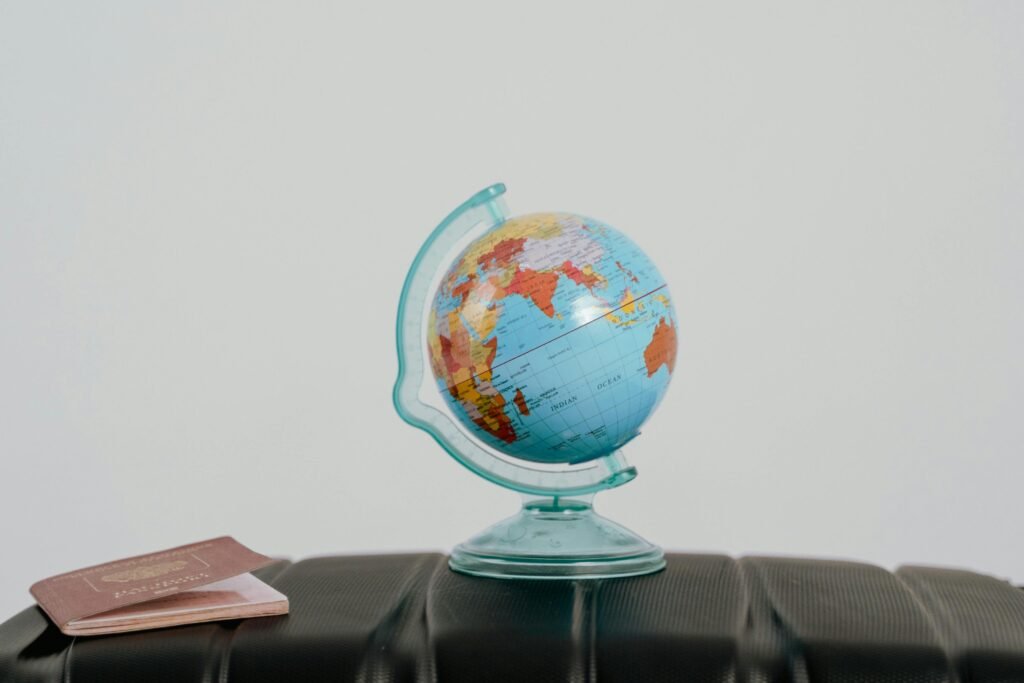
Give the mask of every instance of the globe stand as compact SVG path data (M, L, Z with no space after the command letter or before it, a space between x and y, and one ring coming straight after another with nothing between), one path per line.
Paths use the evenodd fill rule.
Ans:
M662 550L626 528L601 516L593 510L592 494L569 498L556 496L542 497L523 495L523 505L518 513L493 525L455 548L449 560L450 567L459 572L479 576L501 578L560 579L575 578L582 579L624 577L651 573L664 568L665 562Z

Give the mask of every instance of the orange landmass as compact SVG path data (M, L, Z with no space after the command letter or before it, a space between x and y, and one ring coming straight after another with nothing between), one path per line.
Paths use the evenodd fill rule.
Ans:
M560 269L565 275L578 285L582 285L592 290L597 285L601 284L602 277L595 272L587 273L581 270L567 260L561 265Z
M465 300L467 296L472 290L476 283L477 277L475 273L469 275L465 281L452 288L452 295L459 297L462 304L465 304Z
M674 326L670 323L666 323L665 318L662 317L655 329L651 340L644 351L644 358L648 373L648 377L652 376L662 365L666 365L670 373L674 371L677 349L677 340Z
M443 335L439 335L440 346L442 358L444 362L445 368L449 377L453 376L460 366L454 361L452 350L452 346L450 338Z
M550 318L554 315L552 300L557 286L558 278L558 273L549 271L536 271L528 269L516 271L509 285L504 289L508 293L514 293L528 298L542 311Z
M513 260L516 254L522 251L524 245L527 240L526 236L521 238L512 238L500 241L495 245L491 251L485 253L478 258L478 263L486 268L492 261L496 266L503 267L507 267L513 264Z
M445 361L456 381L464 378L458 377L457 373L460 368L472 368L474 364L474 340L457 315L449 314L449 339L447 352L449 356Z
M452 330L451 338L439 334L441 356L449 378L461 378L448 387L449 394L461 403L474 423L487 432L507 443L512 443L518 438L510 418L505 412L506 399L491 383L491 366L496 353L498 340L495 336L481 345L488 353L483 359L481 368L476 368L470 358L470 350L461 346L460 340L465 339L466 344L470 343L468 334L458 323Z
M497 352L498 339L497 337L493 337L487 341L482 343L483 347L488 349L488 353L485 360L485 370L490 371Z
M530 410L526 402L525 397L520 388L517 388L513 400L520 413L524 416L530 416Z
M474 376L469 379L459 383L449 389L454 398L462 402L473 422L482 429L506 443L512 443L518 438L510 418L505 412L506 401L503 395L491 386L487 380L478 384L478 377Z

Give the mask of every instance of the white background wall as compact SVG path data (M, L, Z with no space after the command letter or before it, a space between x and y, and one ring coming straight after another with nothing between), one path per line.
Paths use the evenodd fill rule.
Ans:
M79 566L228 533L263 552L293 556L447 548L515 508L516 497L475 478L393 414L393 316L403 276L422 239L451 208L488 183L504 180L513 213L557 209L584 212L619 226L651 253L673 289L681 326L680 362L668 398L629 453L641 477L598 501L603 511L673 550L850 557L891 566L907 562L964 566L1024 582L1022 443L1024 439L1024 3L913 2L803 3L407 3L6 3L0 6L0 464L0 620L32 602L26 588L36 579Z

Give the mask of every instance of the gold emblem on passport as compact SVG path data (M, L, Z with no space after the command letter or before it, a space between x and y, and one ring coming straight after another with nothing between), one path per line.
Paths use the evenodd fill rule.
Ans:
M103 576L101 580L105 582L113 582L122 583L159 577L174 572L179 571L188 565L188 561L178 561L168 562L134 568Z

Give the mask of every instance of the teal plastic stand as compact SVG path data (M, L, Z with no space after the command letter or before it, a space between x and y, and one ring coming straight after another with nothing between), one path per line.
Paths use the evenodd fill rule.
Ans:
M523 495L523 506L517 514L494 525L456 547L450 556L451 569L473 575L506 578L550 579L619 577L650 573L664 568L663 550L629 530L595 513L592 503L594 493L621 485L636 477L636 469L626 463L621 450L585 463L545 464L514 458L489 447L468 433L439 398L430 373L426 342L426 319L438 281L454 257L467 243L508 219L504 184L495 184L473 195L435 228L417 254L405 280L398 309L397 336L399 371L392 398L399 414L406 422L429 433L452 457L479 476Z

